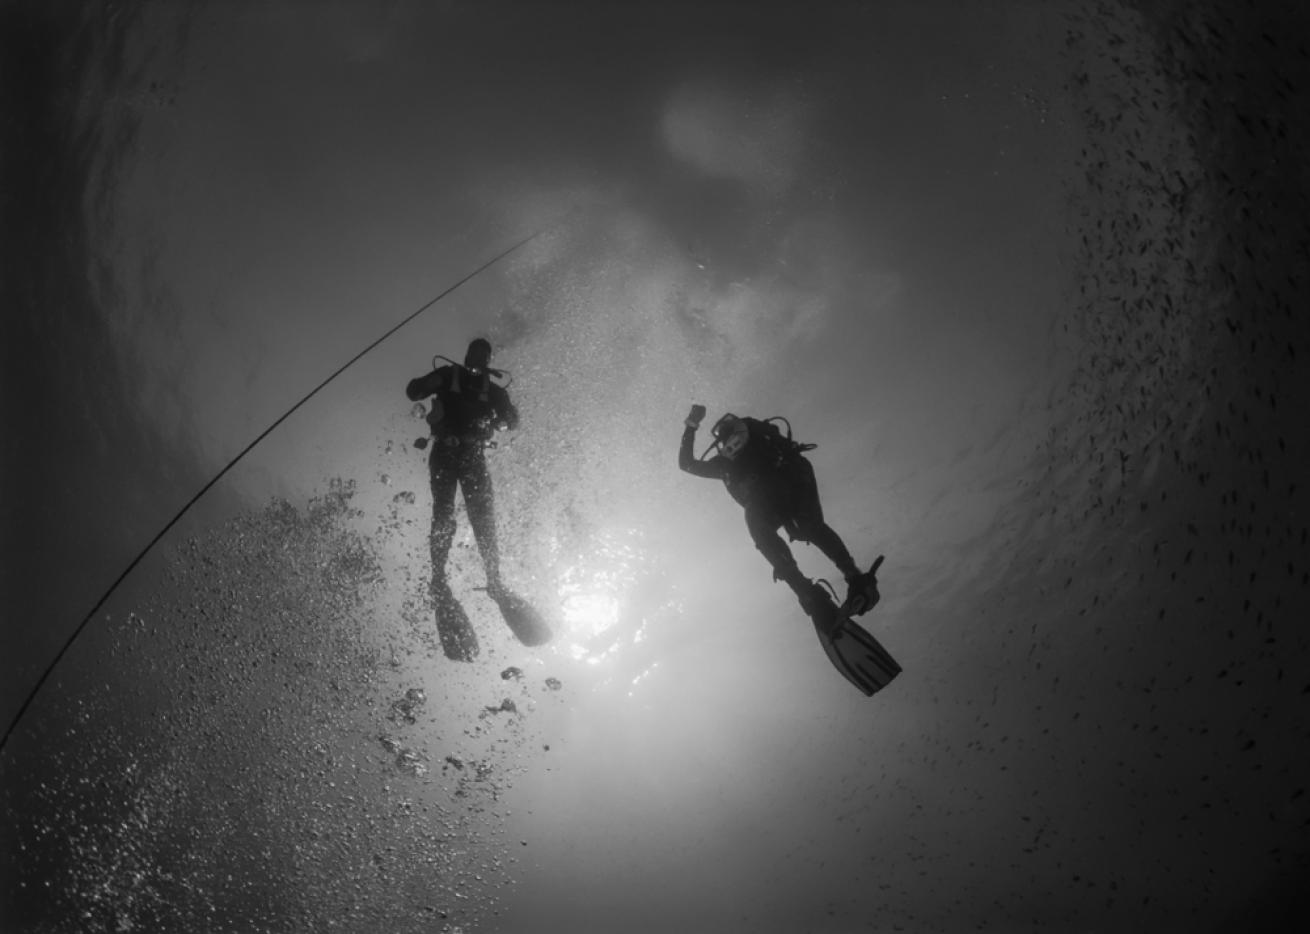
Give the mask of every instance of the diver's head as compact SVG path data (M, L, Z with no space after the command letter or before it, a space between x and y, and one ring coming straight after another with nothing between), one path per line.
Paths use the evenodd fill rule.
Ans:
M491 358L492 350L490 343L484 338L475 338L468 346L464 362L464 366L472 372L479 375L487 369Z
M728 413L718 420L712 430L720 451L724 456L730 459L735 459L746 446L748 438L748 427L742 419L732 414Z

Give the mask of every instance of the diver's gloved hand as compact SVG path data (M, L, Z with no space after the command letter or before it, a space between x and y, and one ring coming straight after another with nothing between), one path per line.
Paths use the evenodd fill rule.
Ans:
M702 421L706 414L706 406L698 404L693 404L689 414L685 421L685 425L693 429L698 429Z

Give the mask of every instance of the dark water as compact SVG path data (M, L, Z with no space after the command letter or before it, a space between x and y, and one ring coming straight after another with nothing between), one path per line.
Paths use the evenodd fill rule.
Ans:
M222 504L151 558L74 652L2 755L4 930L561 930L601 918L628 929L976 930L1281 930L1306 917L1310 689L1307 359L1310 354L1306 21L1294 4L1177 4L1087 8L1063 32L1061 87L1028 89L1032 114L1072 113L1073 161L1059 193L1068 243L1065 302L1047 315L1050 376L1027 393L1021 415L934 481L986 505L977 532L889 562L888 619L913 618L884 634L907 671L873 716L842 722L841 759L820 742L832 718L785 727L787 706L765 698L753 714L791 752L820 748L801 794L770 799L819 816L794 836L795 863L704 840L694 859L653 810L637 826L657 867L674 865L730 892L716 854L753 869L740 898L677 899L696 885L589 855L572 841L584 799L541 845L565 859L537 863L510 828L516 788L539 788L557 753L574 670L558 655L512 670L509 649L466 671L441 662L424 593L424 490L338 479L312 500L248 507ZM168 101L169 48L184 45L189 16L160 33L154 59L125 45L142 31L126 10L11 4L4 8L6 149L4 258L6 377L6 581L6 700L14 705L97 592L93 579L67 570L132 551L203 478L187 443L164 443L140 414L97 302L113 301L95 249L98 185L130 151L138 104ZM518 500L502 521L523 539L560 535L556 506L585 530L609 505L605 461L576 466L566 451L606 425L571 421L561 408L553 446L538 441L504 469ZM516 339L553 353L522 379L575 391L569 368L603 346L615 371L642 372L641 325L576 314L564 326L510 321ZM618 765L578 755L567 772L580 786L624 797L604 780ZM643 600L676 627L670 583L652 571ZM465 591L480 583L468 540L454 558ZM977 470L995 450L1023 452L991 475ZM560 488L581 476L589 493L560 506ZM791 826L775 808L751 823ZM400 452L384 449L377 461L394 474ZM138 452L128 460L96 455L114 446ZM722 724L726 746L750 725Z

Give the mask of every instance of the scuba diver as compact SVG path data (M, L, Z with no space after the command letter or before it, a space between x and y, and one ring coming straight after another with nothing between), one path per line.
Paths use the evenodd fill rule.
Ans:
M726 414L713 426L715 456L696 458L693 451L694 437L707 411L703 405L695 404L686 419L679 451L679 468L696 476L722 480L733 498L745 508L746 525L755 544L772 566L774 579L785 581L813 623L822 648L837 671L868 697L894 681L902 668L880 643L851 618L869 611L879 601L876 574L884 558L879 555L867 572L861 572L840 537L824 520L813 469L803 454L815 446L793 442L789 422L785 437L774 423L781 418L759 420ZM824 584L807 578L799 569L790 549L777 532L782 526L793 540L804 540L818 547L842 571L849 593L839 609Z
M802 608L821 631L836 624L841 613L823 585L806 577L800 570L791 551L777 531L784 527L792 540L803 540L818 547L837 567L847 582L848 594L843 607L855 615L865 612L879 601L876 579L876 565L867 573L860 570L842 540L824 519L812 466L802 454L815 446L793 442L789 426L785 437L772 419L763 420L726 414L713 426L715 456L697 459L693 451L694 438L707 410L697 403L687 417L679 451L679 468L696 476L723 480L731 497L744 507L746 524L754 544L772 566L774 580L783 580L794 592Z
M539 645L551 639L550 631L532 607L502 584L500 571L492 485L484 450L495 445L495 432L517 428L519 417L505 387L492 380L505 374L489 367L493 348L485 338L477 338L468 345L464 363L436 367L426 375L408 381L405 394L413 401L434 397L427 418L433 436L429 464L433 509L430 545L433 574L431 588L444 655L453 660L470 661L479 653L477 638L463 608L453 595L446 577L446 564L456 529L454 513L456 486L462 490L467 513L486 572L486 592L496 602L512 631L526 645ZM421 449L427 446L426 437L415 443Z

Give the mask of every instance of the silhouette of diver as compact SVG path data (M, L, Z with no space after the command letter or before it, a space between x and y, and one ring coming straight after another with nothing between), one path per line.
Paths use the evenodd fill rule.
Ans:
M814 446L801 444L783 436L772 419L763 421L727 413L712 428L718 453L707 459L696 459L693 450L694 437L707 410L697 403L687 417L679 451L679 468L696 476L723 480L731 497L744 507L746 524L754 544L772 566L774 579L783 581L794 591L803 610L819 625L828 625L838 616L838 609L823 586L803 575L791 551L777 531L784 527L792 540L803 540L818 547L841 571L848 585L847 601L857 614L871 608L879 599L875 575L860 571L842 540L824 519L813 468L802 453Z
M405 394L414 401L435 397L427 417L434 438L428 462L434 509L430 543L433 576L431 586L438 630L445 655L452 660L471 661L479 652L477 637L463 609L451 591L446 576L446 564L455 533L455 494L457 486L462 490L467 513L484 564L487 594L496 602L512 631L524 644L535 645L548 641L551 633L533 609L501 581L492 484L484 453L496 431L516 429L520 418L505 388L491 380L503 374L489 367L493 348L485 338L477 338L468 345L464 363L437 367L425 375L408 381Z

